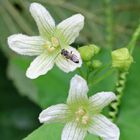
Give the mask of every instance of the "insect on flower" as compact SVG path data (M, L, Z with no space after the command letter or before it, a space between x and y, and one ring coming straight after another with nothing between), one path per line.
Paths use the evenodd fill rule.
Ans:
M39 31L39 35L37 36L30 36L21 34L17 34L9 36L8 38L8 42L9 46L11 49L19 54L23 55L36 56L36 57L30 65L26 72L26 76L31 79L33 79L37 78L42 75L46 74L49 71L56 65L63 71L67 73L73 71L77 68L81 67L82 64L82 60L79 52L74 48L70 46L78 36L84 25L84 16L80 14L76 14L64 20L57 25L56 24L53 18L47 9L40 4L38 3L32 3L30 6L30 11L37 24ZM61 51L62 49L66 50L69 52L73 51L73 54L67 56L67 59L61 55ZM67 61L68 58L73 61Z
M65 57L65 58L70 60L74 62L75 63L79 63L79 61L78 57L74 54L73 53L72 51L70 52L64 49L61 50L61 55Z

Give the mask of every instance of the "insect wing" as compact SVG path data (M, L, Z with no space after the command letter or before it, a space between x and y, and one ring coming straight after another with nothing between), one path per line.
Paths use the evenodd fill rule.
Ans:
M79 60L77 56L73 54L71 58L72 61L76 63L79 63Z

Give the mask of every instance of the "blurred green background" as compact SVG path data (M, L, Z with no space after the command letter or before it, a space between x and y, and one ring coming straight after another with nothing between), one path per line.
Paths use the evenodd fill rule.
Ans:
M67 96L69 86L69 82L74 73L65 74L56 67L46 75L42 76L35 80L31 80L25 77L25 72L29 64L33 58L20 56L10 50L7 44L7 37L12 34L18 33L22 33L30 35L37 35L38 33L37 27L29 12L29 4L36 0L0 0L0 140L20 140L24 138L34 130L38 129L28 137L27 140L41 140L50 135L49 140L53 140L56 138L50 136L57 130L54 131L53 126L48 126L48 128L44 125L37 129L40 125L38 121L38 115L42 109L50 105L62 102L64 102ZM79 45L94 43L103 48L110 48L114 49L126 46L130 40L133 32L140 22L140 0L74 0L37 0L35 1L41 3L47 8L58 23L62 20L76 13L82 13L85 17L85 26L80 35L73 46L81 46ZM121 105L117 123L121 130L121 140L132 140L140 138L140 79L139 75L140 65L140 39L139 39L135 48L133 56L134 56L134 62L130 69L123 98ZM115 86L115 79L113 74L112 76L106 79L92 89L92 94L97 91L106 90L113 90ZM90 134L86 139L94 139ZM46 134L50 128L51 134ZM61 134L55 135L58 139ZM58 126L61 131L62 126Z

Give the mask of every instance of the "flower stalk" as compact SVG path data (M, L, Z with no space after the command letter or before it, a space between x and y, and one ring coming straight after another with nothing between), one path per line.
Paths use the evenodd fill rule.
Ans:
M114 36L113 31L113 12L111 0L104 0L105 6L106 21L107 25L106 30L107 34L106 39L107 45L111 50L113 47Z
M132 54L134 49L136 45L136 43L140 35L140 22L134 33L132 36L132 38L127 46L128 50L129 48L130 54Z

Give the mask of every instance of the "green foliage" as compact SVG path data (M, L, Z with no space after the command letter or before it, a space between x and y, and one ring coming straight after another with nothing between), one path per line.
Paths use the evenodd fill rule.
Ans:
M25 74L27 67L29 64L26 59L21 59L17 57L12 59L11 58L8 69L8 73L9 77L13 80L15 85L18 89L22 95L29 97L32 101L36 102L37 104L43 108L45 108L49 105L55 104L59 102L64 102L66 97L67 97L68 89L69 85L70 77L72 77L72 74L66 74L64 78L64 75L65 73L61 71L57 68L56 67L47 74L48 75L42 76L34 80L31 80L26 77Z
M140 136L139 130L140 120L139 116L140 114L140 108L139 104L140 100L140 95L139 93L140 89L139 82L140 84L140 79L138 75L139 75L140 63L140 57L139 52L140 54L140 48L138 47L136 47L134 53L134 57L135 63L133 63L129 73L127 83L126 81L126 86L124 92L123 99L121 105L121 109L119 113L118 122L119 126L121 130L121 140L131 140L135 138L139 138Z
M23 98L19 95L11 80L10 81L6 75L7 61L7 60L3 55L1 51L0 52L0 95L0 136L2 140L10 140L8 139L15 140L19 140L21 139L31 132L32 132L32 130L39 126L39 123L37 119L36 119L38 116L38 112L42 111L41 110L38 106L32 103L26 98L25 97Z
M139 117L140 113L140 109L139 105L140 93L139 95L140 87L137 85L140 83L140 79L137 75L139 74L139 69L140 61L139 63L140 55L139 57L140 49L140 48L136 48L136 50L134 53L134 58L136 62L136 63L133 64L131 69L130 72L124 93L123 100L121 105L121 109L119 115L117 123L121 130L121 139L119 140L131 140L135 137L140 137L139 130L140 119ZM24 139L27 140L36 140L38 139L43 140L45 136L46 138L48 137L52 139L50 140L60 139L60 135L63 127L63 125L57 124L45 124L43 125L26 138ZM90 140L94 138L95 140L94 136L90 135L88 135L85 140Z
M46 139L49 138L51 140L61 139L61 132L64 126L65 125L59 124L45 124L43 125L39 128L36 130L26 138L23 140L36 140L40 139L38 140L43 140L45 137ZM88 134L85 139L86 140L91 140L95 139L93 140L98 140L98 138L97 138L92 135Z
M83 76L89 81L90 91L90 95L99 91L114 90L115 82L117 79L117 75L116 71L107 71L111 68L105 64L110 63L110 56L109 56L111 48L115 49L116 48L124 47L129 41L132 33L139 22L139 16L140 4L139 0L120 0L116 1L102 0L103 1L95 0L87 0L83 1L79 0L36 0L36 2L40 2L49 9L56 20L56 23L72 15L72 14L80 12L85 16L85 26L79 37L76 41L77 44L87 44L94 43L102 47L108 48L106 50L101 52L95 59L100 59L104 64L93 73L91 73L88 80L88 74ZM25 75L26 70L33 58L31 59L19 56L12 52L8 47L7 42L7 38L9 35L21 32L30 35L38 35L37 27L33 19L29 13L29 4L35 0L0 0L0 48L7 57L8 61L8 65L7 69L8 73L8 78L12 80L15 87L20 95L28 97L30 101L38 105L42 108L46 108L50 105L58 103L65 102L68 92L70 79L75 73L65 74L56 67L46 75L34 80L27 79ZM139 131L140 119L139 120L140 112L139 104L140 96L139 92L140 88L138 84L140 83L139 72L140 49L137 47L134 53L134 62L131 67L125 89L123 99L121 103L119 115L117 123L121 130L121 140L130 140L140 137ZM28 136L25 140L42 140L49 137L49 140L53 140L60 139L60 137L63 125L59 124L48 125L43 125ZM2 111L0 118L1 122L13 123L14 121L11 116L9 122L7 116L14 111ZM10 109L10 102L15 102L14 107L18 110L19 105L16 101L20 99L14 96L12 101L10 100L6 108L3 107L7 105L2 103L2 107L7 110ZM25 106L26 102L22 102L25 113L23 116L27 113L30 117L34 117L27 106ZM30 118L28 122L27 127L31 126L30 131L39 125L31 124L31 121L36 124L37 116L36 117L36 121ZM129 45L129 49L133 50L136 43L136 38L133 38ZM12 137L9 139L20 139L25 136L26 136L28 129L25 134L21 128L23 135L18 137ZM11 84L0 76L1 83ZM85 140L95 139L93 135L88 135ZM5 92L7 94L10 90L1 90L2 86L0 88L1 92ZM17 115L15 121L19 123L19 116ZM2 129L2 132L6 133L7 127ZM16 128L14 133L19 132L20 128ZM91 70L83 69L83 73ZM138 37L138 32L134 35ZM8 128L13 130L13 127ZM97 73L96 77L93 76ZM12 134L6 134L10 136ZM18 114L18 111L15 113Z

